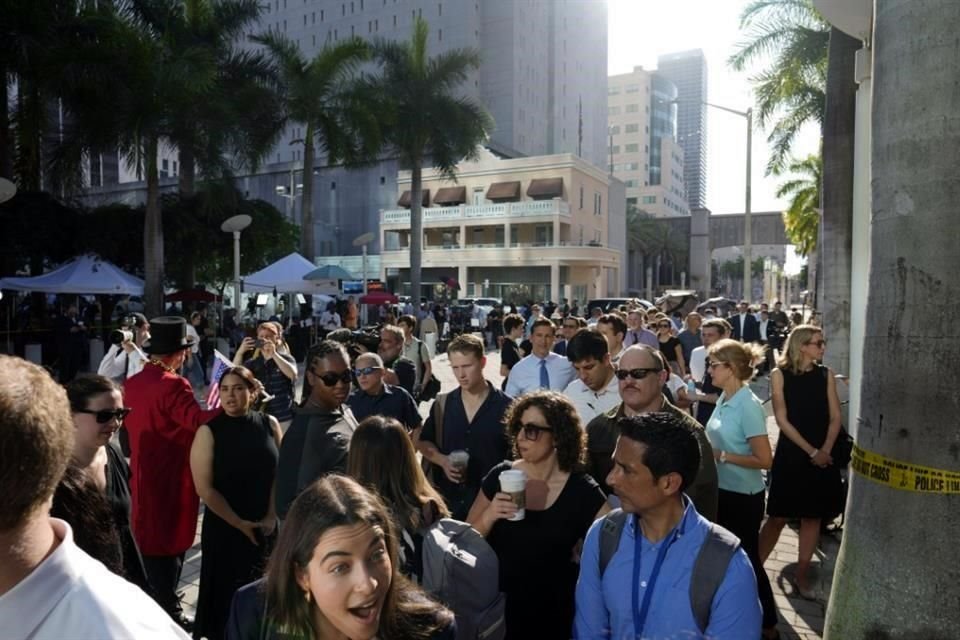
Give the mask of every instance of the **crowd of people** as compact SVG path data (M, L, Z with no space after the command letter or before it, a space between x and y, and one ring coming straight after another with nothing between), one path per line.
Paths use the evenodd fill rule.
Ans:
M105 356L110 375L80 375L61 388L41 367L0 355L0 451L23 464L3 464L0 480L10 507L0 521L0 637L50 637L341 638L778 638L778 613L764 565L787 521L801 519L799 557L792 580L801 596L814 597L809 571L822 520L836 515L840 471L830 454L841 432L835 376L821 364L826 341L820 327L791 321L779 306L754 312L745 302L727 319L712 310L675 317L634 305L581 315L572 305L530 305L520 313L501 313L493 336L464 331L445 346L456 387L438 394L433 354L418 331L427 315L401 313L383 320L375 344L328 318L324 337L305 352L302 376L280 325L267 321L239 343L233 362L214 379L216 406L204 408L187 377L208 376L191 368L197 325L180 317L136 318L131 339ZM477 557L496 558L495 567L473 566L477 594L491 587L496 599L478 603L444 589L436 573L466 569L435 561L459 545ZM185 553L194 543L202 500L201 570L195 621L184 614L177 591ZM769 375L780 444L771 452L765 408L748 384L760 372ZM503 384L484 375L492 340L499 350Z

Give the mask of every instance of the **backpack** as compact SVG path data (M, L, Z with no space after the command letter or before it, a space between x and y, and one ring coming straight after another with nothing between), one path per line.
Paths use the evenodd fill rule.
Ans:
M444 517L424 531L422 551L422 587L454 612L457 625L456 640L502 640L506 637L505 618L505 595L499 591L499 559L485 539L467 523Z
M693 568L690 581L690 603L694 618L701 633L705 633L709 623L711 606L715 595L725 576L729 563L740 547L740 540L729 531L710 522L710 527L705 540L698 553ZM619 545L621 535L629 514L620 509L615 509L605 516L601 528L599 544L599 565L601 578Z

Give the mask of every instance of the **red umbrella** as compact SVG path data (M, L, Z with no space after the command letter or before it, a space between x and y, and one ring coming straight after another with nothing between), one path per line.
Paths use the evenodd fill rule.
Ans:
M172 293L165 296L166 302L221 302L221 297L205 290L199 289L185 290Z
M360 304L380 305L385 304L397 304L399 301L396 296L388 292L369 292L367 295L361 296L359 300Z

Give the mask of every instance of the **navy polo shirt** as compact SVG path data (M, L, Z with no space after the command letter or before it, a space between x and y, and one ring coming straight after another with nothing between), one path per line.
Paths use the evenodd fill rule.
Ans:
M395 418L409 430L417 429L421 424L421 419L413 397L402 387L392 386L384 383L382 392L378 395L370 395L358 388L350 394L347 403L358 422L371 415L380 415Z

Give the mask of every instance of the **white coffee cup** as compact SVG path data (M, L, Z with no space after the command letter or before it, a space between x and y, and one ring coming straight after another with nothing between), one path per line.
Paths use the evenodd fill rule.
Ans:
M517 511L515 515L508 520L512 521L519 521L524 519L525 515L525 489L527 481L527 476L524 471L516 469L511 469L501 473L499 478L502 491L510 495L512 500L517 506Z

